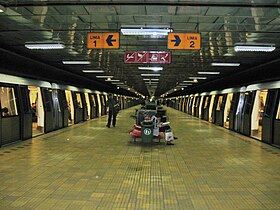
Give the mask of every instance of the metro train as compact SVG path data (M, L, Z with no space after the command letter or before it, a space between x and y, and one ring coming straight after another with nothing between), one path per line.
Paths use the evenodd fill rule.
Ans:
M188 95L180 97L174 97L166 100L167 106L171 107L199 118L242 134L272 145L279 147L280 145L280 81L254 84L245 87L227 89L223 90L197 94Z
M63 85L52 83L3 74L0 74L1 81L0 82L0 108L0 146L6 145L17 141L24 140L46 133L88 120L102 116L106 114L106 107L105 103L107 99L107 93L90 90L67 85ZM124 109L139 104L138 99L126 96L114 95L120 104L120 109Z

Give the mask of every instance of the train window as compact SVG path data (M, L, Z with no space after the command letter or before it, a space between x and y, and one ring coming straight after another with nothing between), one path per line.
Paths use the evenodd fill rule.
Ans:
M81 94L80 93L76 93L77 102L78 106L78 108L83 108L81 97Z
M278 108L277 112L276 119L280 120L280 100L279 98Z
M0 97L1 105L2 116L4 117L7 116L14 116L18 115L17 105L16 100L17 100L15 95L14 88L10 87L1 87Z
M221 107L223 100L223 96L219 96L218 101L217 107L216 109L218 112L221 108Z

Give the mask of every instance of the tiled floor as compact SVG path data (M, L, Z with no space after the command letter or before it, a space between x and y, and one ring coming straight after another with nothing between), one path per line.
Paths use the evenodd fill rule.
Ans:
M192 117L180 112L167 108L169 119L178 139L173 146L167 146L163 143L159 145L146 146L139 143L133 143L128 132L134 121L130 116L135 112L133 108L121 112L117 119L117 127L109 129L105 127L106 117L93 120L6 147L0 149L0 209L74 209L212 209L216 210L225 209L280 209L280 150Z

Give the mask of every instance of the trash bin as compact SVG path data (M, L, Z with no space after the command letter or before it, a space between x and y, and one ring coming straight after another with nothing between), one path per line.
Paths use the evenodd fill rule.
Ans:
M150 144L152 143L153 135L153 121L151 120L145 120L141 122L141 134L142 142L146 144Z

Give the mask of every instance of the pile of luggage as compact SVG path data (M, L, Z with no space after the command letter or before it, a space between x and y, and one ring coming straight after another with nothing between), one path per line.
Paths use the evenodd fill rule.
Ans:
M162 107L156 107L158 106L151 104L146 105L146 107L142 107L141 109L137 110L135 116L136 122L132 127L129 133L133 138L135 142L137 137L138 138L142 138L143 143L150 143L152 138L154 137L158 137L160 143L160 135L162 135L163 134L159 132L159 123L164 122L166 122L166 110L163 110Z

